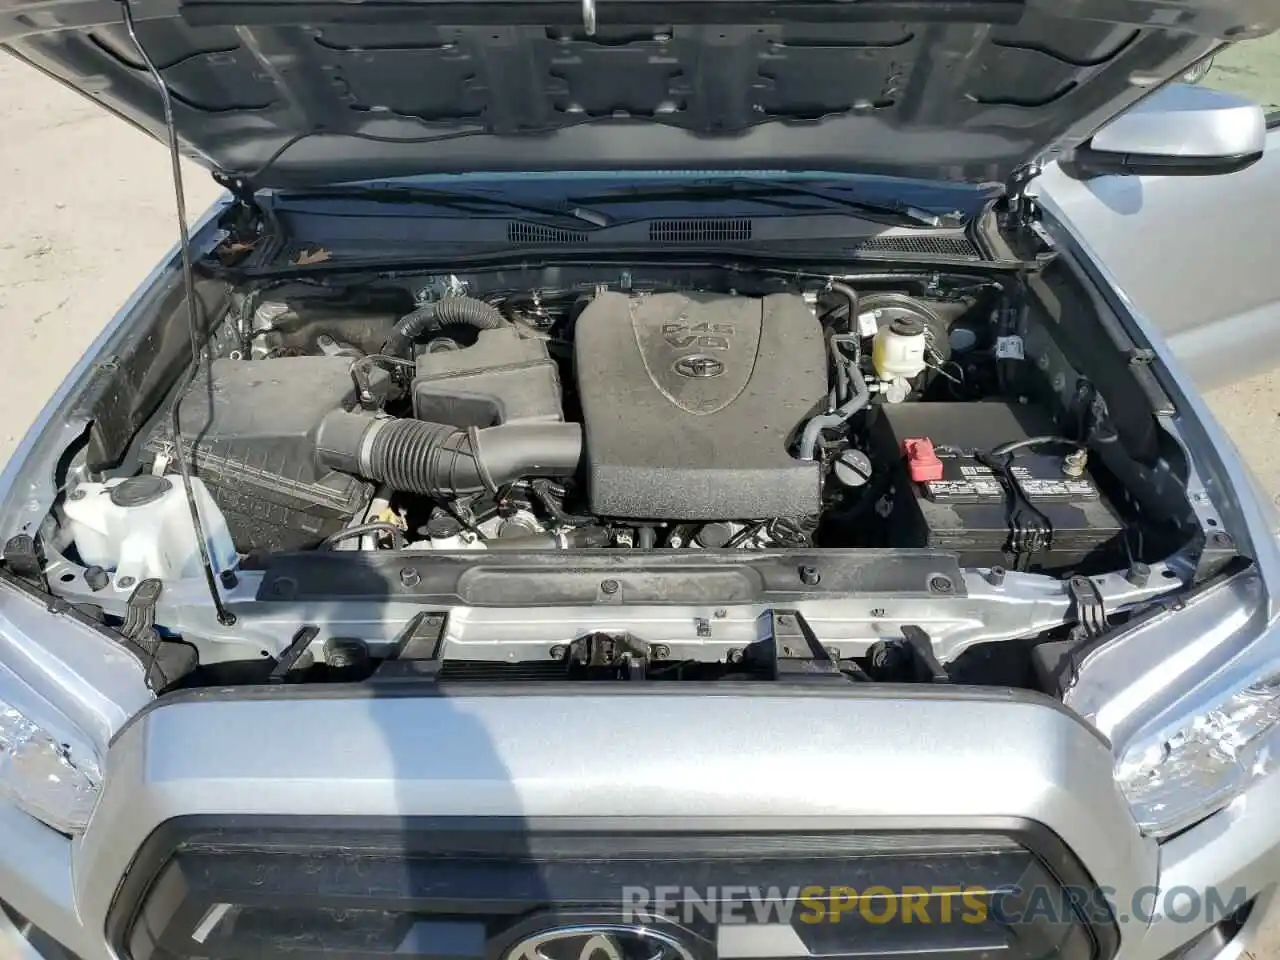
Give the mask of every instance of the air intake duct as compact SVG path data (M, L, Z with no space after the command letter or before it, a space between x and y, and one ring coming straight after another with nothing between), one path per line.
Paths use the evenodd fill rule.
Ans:
M520 423L477 429L406 419L378 418L334 410L323 419L315 437L318 461L330 468L386 484L394 490L439 498L496 490L502 485L530 476L571 476L577 471L583 448L581 426L573 423Z

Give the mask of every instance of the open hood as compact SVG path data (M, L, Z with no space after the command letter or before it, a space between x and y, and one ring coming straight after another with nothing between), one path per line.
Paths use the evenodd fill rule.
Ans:
M139 38L172 90L176 121L186 155L257 189L438 172L613 169L772 169L865 172L957 181L1005 183L1029 162L1077 144L1160 82L1183 71L1220 42L1258 36L1280 25L1280 5L1271 0L882 0L753 2L749 0L604 0L567 3L544 0L395 0L131 0ZM164 132L160 97L123 24L119 0L0 0L0 41L14 53L158 137Z

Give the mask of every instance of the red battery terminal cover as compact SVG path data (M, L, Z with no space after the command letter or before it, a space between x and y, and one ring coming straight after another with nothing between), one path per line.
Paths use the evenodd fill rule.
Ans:
M907 438L902 441L903 451L905 455L911 480L920 483L942 480L943 474L943 464L936 454L931 439L925 438Z

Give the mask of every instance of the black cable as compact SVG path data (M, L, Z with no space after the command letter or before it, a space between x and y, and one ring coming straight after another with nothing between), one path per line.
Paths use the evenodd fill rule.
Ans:
M757 521L747 525L727 540L723 546L723 549L731 549L739 547L753 536L765 529L769 522L769 520Z
M331 549L335 544L351 538L379 532L387 533L392 536L393 549L403 549L405 544L403 533L396 524L383 521L376 521L356 525L348 527L329 536L319 545L319 549Z
M973 458L990 471L1004 490L1006 498L1006 520L1009 531L1009 550L1015 557L1015 569L1025 570L1033 553L1051 546L1054 531L1051 519L1033 503L1012 468L1013 452L993 453L976 453ZM1004 447L1014 446L1006 443Z
M160 96L168 139L172 179L175 195L185 296L187 301L192 357L192 364L184 388L176 394L179 399L194 382L200 367L202 332L198 313L181 167L181 159L170 92L160 72L142 44L136 32L129 0L122 0L123 21L129 37L157 87ZM180 428L180 401L175 398L171 413L171 425L174 437L174 459L178 465L207 585L219 624L229 626L236 622L236 616L225 607L219 592L193 488Z
M1080 449L1085 446L1079 441L1060 435L1040 435L1009 442L988 450L988 455L995 457L1006 456L1021 450L1041 446L1058 445L1069 446Z

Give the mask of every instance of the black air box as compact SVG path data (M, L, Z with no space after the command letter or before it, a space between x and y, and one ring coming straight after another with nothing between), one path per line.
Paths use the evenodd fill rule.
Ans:
M556 363L550 358L544 341L522 338L512 326L480 331L474 345L436 352L423 351L416 357L416 375L412 385L414 411L417 419L466 427L485 427L497 424L536 421L562 421L561 393Z
M193 473L203 480L226 517L235 545L242 552L253 550L278 551L310 547L341 528L367 505L373 486L352 476L318 468L312 434L325 414L355 400L350 358L303 356L248 361L221 359L212 362L212 385L202 372L181 400L180 425L189 452L194 439ZM145 449L157 454L172 452L167 417L160 432L150 438Z
M882 404L872 412L871 435L877 446L873 459L895 471L893 509L884 520L883 545L899 547L927 547L957 551L961 564L974 566L1015 565L1016 558L1005 551L1009 536L1009 511L1004 490L993 474L973 458L937 448L949 447L961 452L986 451L1011 441L1059 433L1050 417L1036 408L999 402L941 403ZM1072 569L1089 560L1124 565L1122 521L1088 475L1074 480L1062 474L1064 447L1042 447L1017 451L1012 462L1013 471L1029 501L1052 523L1051 547L1025 556L1028 568L1057 571ZM943 467L942 480L925 483L912 482L902 450L903 440L926 437L933 443Z
M574 333L576 374L583 416L591 511L606 517L683 520L756 519L813 515L821 508L819 467L793 459L788 448L800 425L821 406L828 389L827 366L821 327L809 306L797 295L771 295L763 298L670 294L631 297L607 292L594 299L579 316Z

